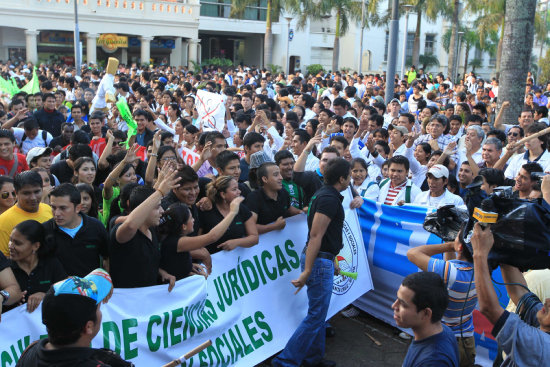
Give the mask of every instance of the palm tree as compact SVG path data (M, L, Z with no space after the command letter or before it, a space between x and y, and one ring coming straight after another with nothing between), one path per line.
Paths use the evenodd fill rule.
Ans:
M349 28L350 22L358 22L361 18L361 12L362 2L353 0L302 0L299 9L293 8L294 11L299 14L297 26L298 29L304 28L308 21L312 19L315 20L326 19L328 15L334 14L335 18L335 30L333 52L332 67L333 71L337 71L339 67L340 45L340 38L346 34ZM369 24L377 23L379 19L377 13L377 9L379 0L370 0L365 11L365 27L368 28Z
M455 67L455 61L457 49L457 37L459 25L459 10L460 0L453 0L452 9L452 19L451 23L452 25L451 29L450 42L448 53L448 63L447 74L453 78L454 74Z
M439 15L449 15L449 7L446 0L405 0L404 4L414 5L417 16L417 20L414 40L413 45L412 61L413 65L419 65L420 46L421 24L423 15L430 21L435 21Z
M274 19L276 22L286 4L287 8L294 8L297 3L293 0L267 0L266 21L266 29L264 39L264 50L263 67L272 64L273 56L273 42L272 23ZM232 0L231 7L230 17L237 18L242 18L248 6L257 6L257 0Z
M499 105L503 101L510 101L510 107L504 112L503 121L514 121L520 113L523 106L525 87L525 80L529 66L534 38L534 27L532 26L535 18L537 0L523 0L519 2L515 0L506 0L505 24L502 43L502 51L501 70L502 74L499 91Z
M432 54L424 54L419 56L419 64L423 67L421 68L427 72L427 69L432 66L439 66L439 61L438 57Z

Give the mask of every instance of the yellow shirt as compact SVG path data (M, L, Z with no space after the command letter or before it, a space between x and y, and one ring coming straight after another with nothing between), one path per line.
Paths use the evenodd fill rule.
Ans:
M9 256L9 252L8 248L9 240L12 231L15 226L20 223L27 220L35 220L41 223L45 222L53 217L51 207L45 203L40 203L38 212L32 213L27 212L18 207L17 204L10 208L0 215L0 250L5 256Z

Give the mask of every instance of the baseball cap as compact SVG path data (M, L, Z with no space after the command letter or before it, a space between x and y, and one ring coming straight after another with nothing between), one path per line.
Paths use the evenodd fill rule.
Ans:
M384 103L384 101L383 97L379 96L374 97L375 100L380 103Z
M395 102L399 104L400 104L400 103L399 99L395 98L393 98L390 102L390 104Z
M87 321L95 318L96 309L98 304L108 299L112 291L113 287L110 276L104 269L96 269L84 277L71 276L64 280L55 283L48 291L43 299L42 308L42 322L46 325L49 330L54 330L57 332L68 332L79 329L85 325Z
M250 169L259 168L263 163L272 162L273 162L269 157L264 151L258 151L260 152L253 153L250 157Z
M444 166L440 164L436 164L429 169L428 173L433 175L435 178L439 178L443 177L447 178L449 177L449 173L448 169Z
M396 126L394 125L393 129L398 131L401 132L402 135L405 136L409 134L409 132L407 128L403 126Z
M162 82L163 84L167 84L167 79L164 77L159 77L158 80L158 82Z
M49 147L34 147L27 152L26 160L29 167L32 161L32 160L36 158L46 154L49 155L52 153L52 149Z

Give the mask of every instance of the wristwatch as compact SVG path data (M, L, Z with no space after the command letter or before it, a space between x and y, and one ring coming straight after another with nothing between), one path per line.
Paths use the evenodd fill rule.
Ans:
M3 298L3 302L2 303L3 305L7 303L10 297L10 296L9 292L8 292L4 290L0 290L0 294Z

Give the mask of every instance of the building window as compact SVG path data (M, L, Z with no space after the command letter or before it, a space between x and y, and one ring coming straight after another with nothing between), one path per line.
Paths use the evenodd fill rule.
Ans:
M435 46L436 42L435 40L436 36L433 34L426 34L425 37L424 54L426 55L430 54L431 55L435 54Z
M201 0L201 7L200 14L203 16L228 18L231 10L231 0ZM263 21L266 21L267 9L267 0L256 0L250 5L248 5L244 11L244 13L240 19ZM272 22L278 22L278 15L274 15Z
M388 57L389 43L389 31L386 31L385 34L385 40L384 57L384 61L387 61Z
M407 33L406 52L406 60L412 59L413 50L415 34L414 32L411 32ZM406 61L409 62L411 61Z

